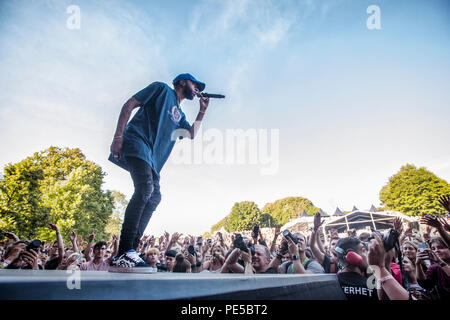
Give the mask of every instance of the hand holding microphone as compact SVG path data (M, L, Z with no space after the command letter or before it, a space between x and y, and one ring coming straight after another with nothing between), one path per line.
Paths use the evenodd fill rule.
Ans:
M199 112L203 114L205 113L207 108L208 108L210 98L225 98L225 96L220 94L214 94L197 92L196 94L197 96L200 100L200 110Z

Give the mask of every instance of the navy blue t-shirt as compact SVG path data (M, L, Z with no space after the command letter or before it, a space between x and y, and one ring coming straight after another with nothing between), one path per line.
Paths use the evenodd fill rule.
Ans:
M114 159L111 154L109 160L125 169L129 171L125 158L126 156L139 158L147 162L157 174L159 179L159 174L163 166L167 160L174 146L177 137L183 136L183 132L179 131L174 131L182 129L189 130L190 125L179 105L177 96L175 91L166 84L159 82L154 82L133 96L142 104L137 112L128 124L123 135L122 157L118 159Z

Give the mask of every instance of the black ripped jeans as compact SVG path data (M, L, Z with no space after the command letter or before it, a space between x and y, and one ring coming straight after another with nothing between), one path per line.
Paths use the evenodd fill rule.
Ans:
M129 167L134 186L134 193L126 209L120 239L118 256L132 249L136 249L148 223L153 213L161 200L160 186L158 177L149 164L139 158L131 157L125 157Z

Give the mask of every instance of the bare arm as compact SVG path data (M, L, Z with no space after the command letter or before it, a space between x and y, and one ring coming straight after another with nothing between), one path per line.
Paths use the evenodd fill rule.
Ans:
M113 141L110 150L112 154L115 158L121 156L123 140L123 134L125 130L127 124L133 110L138 107L141 106L141 102L136 99L137 98L132 97L125 103L121 110Z
M325 253L325 248L324 250L323 244L320 238L321 232L321 228L315 233L317 233L316 242L318 244L319 250L323 253Z
M238 258L240 253L240 249L236 248L230 254L223 265L221 269L221 273L228 273L230 268L234 273L244 273L244 269L241 265L237 263Z
M114 248L112 253L111 256L111 257L115 257L118 253L118 245L119 243L117 235L113 235L113 248Z
M61 260L61 262L64 255L64 243L61 235L60 232L59 228L54 224L50 224L51 229L56 231L57 239L58 251L59 257Z
M91 244L95 237L95 233L93 233L89 235L88 239L88 243L85 249L84 254L84 255L86 262L89 262L91 260L90 253L91 248Z
M319 248L317 244L319 241L320 243L320 239L318 239L318 232L314 232L314 229L311 235L311 250L313 254L322 265L323 265L325 257L325 255Z
M75 252L79 253L79 249L77 243L77 235L75 230L73 230L70 236L70 240L71 240L74 252Z
M394 300L409 300L409 295L408 291L403 288L392 276L389 271L385 268L386 252L384 248L383 241L381 237L376 233L371 234L374 236L375 240L370 243L369 250L368 259L369 265L378 266L380 271L379 280L383 278L387 279L382 283L382 289L389 299ZM382 292L378 291L378 297L384 298Z
M203 117L208 107L209 103L209 98L200 98L200 109L197 115L196 119L189 130L190 135L191 139L194 139L197 133L203 119Z
M310 246L314 256L318 259L319 262L323 265L324 260L325 256L323 248L319 248L321 244L317 244L321 242L319 238L319 229L323 221L321 221L321 217L319 213L316 213L314 217L314 227L311 236L311 242Z

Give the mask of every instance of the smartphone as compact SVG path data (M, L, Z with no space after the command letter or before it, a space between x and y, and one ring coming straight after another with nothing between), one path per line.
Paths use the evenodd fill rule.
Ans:
M424 242L420 242L418 245L419 252L423 252L427 250L429 250L429 249L426 243ZM424 260L425 263L428 267L431 263L430 260L426 259L428 260ZM429 252L428 254L427 252L428 256L429 258L430 256Z
M203 241L201 236L200 235L197 239L197 244L202 244Z
M254 237L258 236L259 230L259 225L257 224L255 224L253 228L253 236L256 236Z

